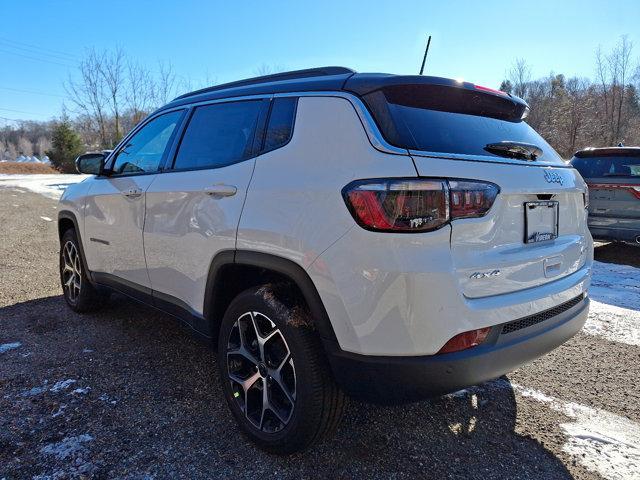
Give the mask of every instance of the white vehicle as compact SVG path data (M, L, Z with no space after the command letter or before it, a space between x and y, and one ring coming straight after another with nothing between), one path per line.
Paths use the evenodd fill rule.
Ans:
M305 449L336 428L345 404L345 395L386 403L414 401L494 379L554 349L578 332L586 320L593 247L586 223L588 196L584 180L524 120L529 107L515 96L467 83L433 77L360 74L338 66L272 75L209 88L179 97L144 120L109 154L88 154L78 158L78 170L96 175L67 189L61 200L59 219L61 279L67 304L79 313L99 306L113 289L174 315L217 345L219 371L227 403L243 431L262 448L283 454Z

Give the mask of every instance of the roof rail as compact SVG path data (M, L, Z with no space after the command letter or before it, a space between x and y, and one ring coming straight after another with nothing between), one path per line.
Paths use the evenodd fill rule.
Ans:
M173 99L176 100L204 93L220 90L250 85L286 80L303 78L308 77L324 76L357 73L353 70L345 67L332 66L321 67L278 73L241 80L205 88L181 95Z

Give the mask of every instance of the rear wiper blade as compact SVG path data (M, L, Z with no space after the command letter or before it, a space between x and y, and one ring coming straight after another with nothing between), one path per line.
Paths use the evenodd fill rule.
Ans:
M616 173L606 173L602 175L605 177L633 177L638 175Z
M503 142L489 143L484 148L485 150L496 155L505 157L532 161L537 159L543 152L541 148L535 145L527 143L510 141L501 141Z

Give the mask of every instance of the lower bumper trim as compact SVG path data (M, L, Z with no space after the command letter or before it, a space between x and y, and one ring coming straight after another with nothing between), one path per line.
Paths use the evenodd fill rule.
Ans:
M589 299L585 297L581 302L561 314L535 326L521 330L515 338L510 339L508 335L492 335L491 340L482 345L463 351L438 355L405 357L391 356L366 356L343 351L335 342L325 342L325 348L336 380L343 390L351 396L369 402L388 404L404 403L441 395L497 378L545 354L561 345L580 331L586 321L589 308ZM501 329L503 325L497 325L494 329Z

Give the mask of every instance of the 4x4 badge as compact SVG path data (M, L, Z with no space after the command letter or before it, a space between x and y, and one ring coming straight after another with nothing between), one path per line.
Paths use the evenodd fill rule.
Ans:
M545 180L549 183L557 183L561 185L563 184L563 179L561 175L555 171L545 170L544 172L544 176Z

